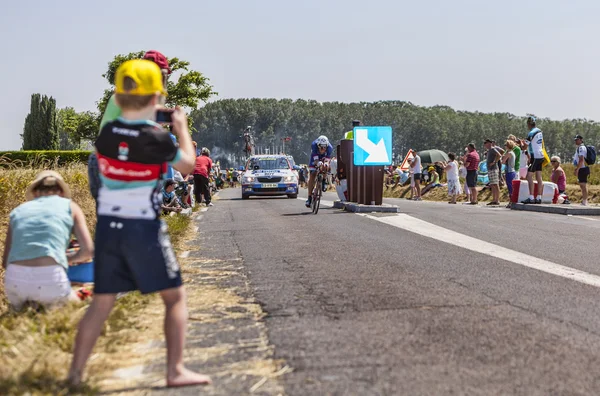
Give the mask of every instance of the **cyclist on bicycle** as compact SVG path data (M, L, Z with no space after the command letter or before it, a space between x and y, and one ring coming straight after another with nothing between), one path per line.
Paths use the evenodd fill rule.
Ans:
M311 145L311 156L309 162L310 175L308 185L308 199L305 203L306 207L310 207L312 202L312 193L316 183L317 171L327 172L329 167L329 161L333 152L333 148L326 136L320 135Z

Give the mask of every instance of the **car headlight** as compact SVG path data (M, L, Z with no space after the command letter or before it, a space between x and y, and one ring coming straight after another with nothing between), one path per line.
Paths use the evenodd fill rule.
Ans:
M251 183L255 181L255 177L253 176L247 176L243 177L243 182L246 183Z
M291 176L284 176L283 179L284 182L297 182L296 177L293 175L289 175Z

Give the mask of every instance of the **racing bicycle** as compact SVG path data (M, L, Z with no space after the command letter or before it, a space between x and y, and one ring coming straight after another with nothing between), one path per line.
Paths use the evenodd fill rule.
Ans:
M327 173L327 168L324 164L320 166L312 193L312 199L311 206L313 214L317 214L320 206L320 201L324 188L325 177Z

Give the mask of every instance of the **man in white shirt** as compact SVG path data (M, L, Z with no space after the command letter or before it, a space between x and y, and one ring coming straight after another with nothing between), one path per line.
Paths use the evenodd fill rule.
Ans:
M582 201L580 205L587 206L587 202L588 194L587 184L590 173L590 168L586 165L587 149L583 141L583 137L579 134L575 136L574 140L577 147L574 157L573 162L575 166L575 170L574 172L578 179L579 185L581 189L582 193Z
M544 159L543 146L543 134L541 130L536 127L536 121L535 117L531 116L527 120L527 125L529 132L526 141L528 145L528 150L530 158L527 176L528 185L529 187L529 197L521 203L528 204L541 204L542 193L543 189L542 171ZM533 196L535 192L534 175L538 185L537 195Z

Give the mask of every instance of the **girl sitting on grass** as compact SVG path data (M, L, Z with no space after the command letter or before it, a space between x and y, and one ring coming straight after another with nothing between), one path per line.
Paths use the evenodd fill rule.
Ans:
M71 288L67 273L69 263L83 262L93 257L93 243L81 208L70 199L71 195L69 188L59 173L52 171L43 171L37 175L35 179L28 187L26 193L27 202L20 205L10 213L10 221L4 247L3 266L6 270L4 284L6 296L13 309L20 310L27 302L48 307L79 300ZM66 253L73 231L79 241L80 249L70 255Z

